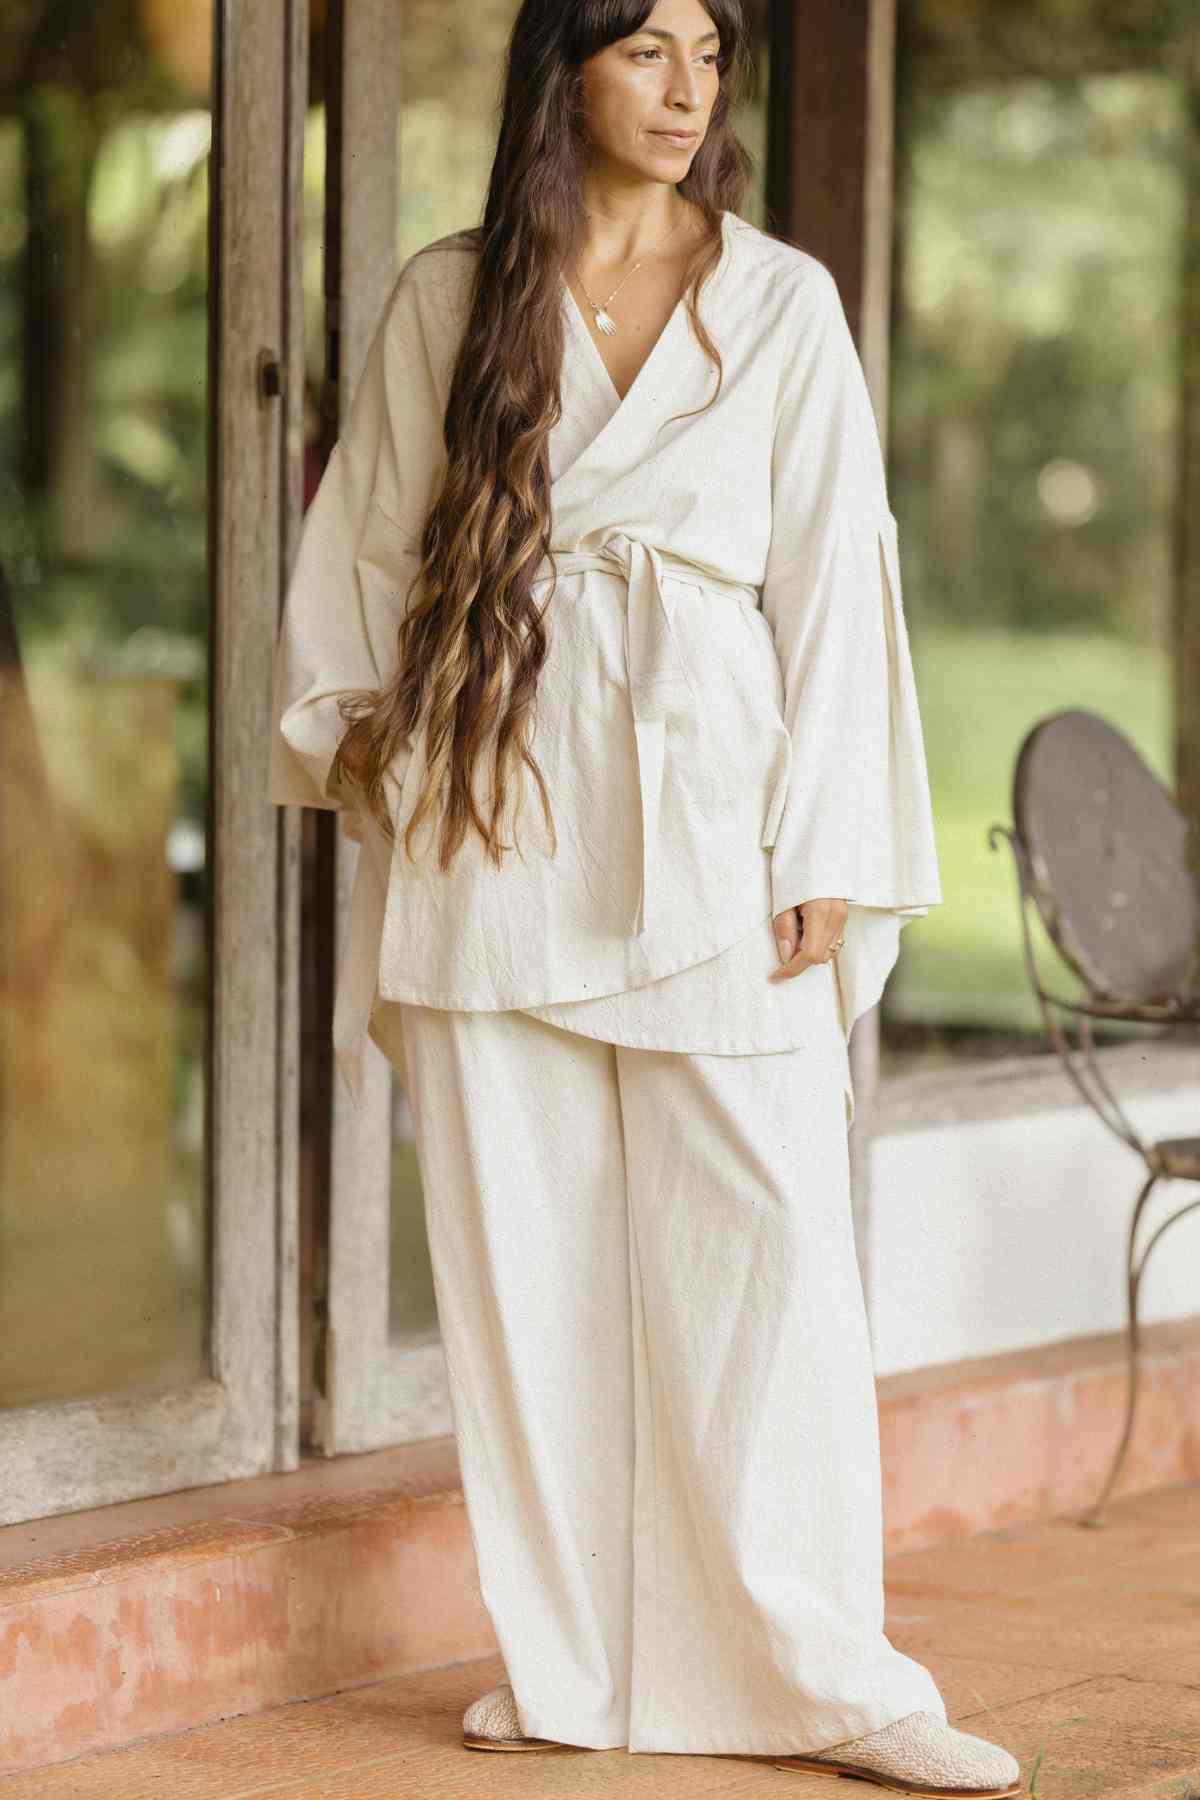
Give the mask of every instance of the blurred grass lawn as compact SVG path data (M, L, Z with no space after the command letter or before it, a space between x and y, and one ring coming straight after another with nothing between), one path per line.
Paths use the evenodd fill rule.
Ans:
M923 625L911 635L931 784L944 903L904 927L900 962L887 994L887 1008L895 1019L1041 1029L1021 957L1015 866L1005 840L994 852L986 843L992 822L1011 823L1011 780L1021 740L1036 720L1069 706L1093 710L1123 732L1172 790L1173 712L1167 655L1156 647L1135 645L1108 634L972 631ZM1055 991L1071 998L1080 991L1038 928L1035 936L1043 977Z

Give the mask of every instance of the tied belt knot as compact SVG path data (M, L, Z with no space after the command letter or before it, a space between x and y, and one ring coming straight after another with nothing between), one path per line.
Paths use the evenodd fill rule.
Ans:
M665 552L640 538L616 532L595 550L551 550L554 569L559 576L594 569L623 576L626 583L625 641L628 690L632 708L641 805L641 885L632 928L635 935L643 935L652 921L656 891L656 854L665 762L666 731L669 720L687 709L694 693L673 636L662 588L663 576L675 576L710 591L758 606L758 589ZM773 845L786 794L791 739L780 745L780 759L762 840L764 847ZM536 581L548 581L554 572L549 570Z

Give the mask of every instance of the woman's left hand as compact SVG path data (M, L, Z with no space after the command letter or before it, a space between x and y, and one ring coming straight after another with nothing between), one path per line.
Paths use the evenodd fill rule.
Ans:
M774 915L773 926L782 967L770 973L769 980L791 979L810 966L831 960L833 946L842 935L849 904L844 898L814 898Z

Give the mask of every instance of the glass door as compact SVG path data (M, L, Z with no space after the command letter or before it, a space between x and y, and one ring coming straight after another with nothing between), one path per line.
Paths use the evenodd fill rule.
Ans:
M275 873L289 828L264 796L265 699L288 510L283 451L298 395L287 384L292 282L285 261L293 170L289 93L304 90L306 45L284 0L237 9L236 31L223 29L233 0L180 0L136 9L137 30L115 32L89 0L23 8L0 29L13 105L0 122L0 883L0 1521L11 1522L292 1466L297 1453L290 1353L296 1305L282 1279L292 1235L291 1164L280 1156L280 931L289 925Z

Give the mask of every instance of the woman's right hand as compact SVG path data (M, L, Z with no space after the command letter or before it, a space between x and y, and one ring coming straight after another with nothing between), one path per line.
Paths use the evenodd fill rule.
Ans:
M774 916L773 924L781 967L770 972L768 979L772 981L791 979L815 964L830 962L837 953L834 946L841 935L848 911L848 900L838 897L822 897L805 901Z

